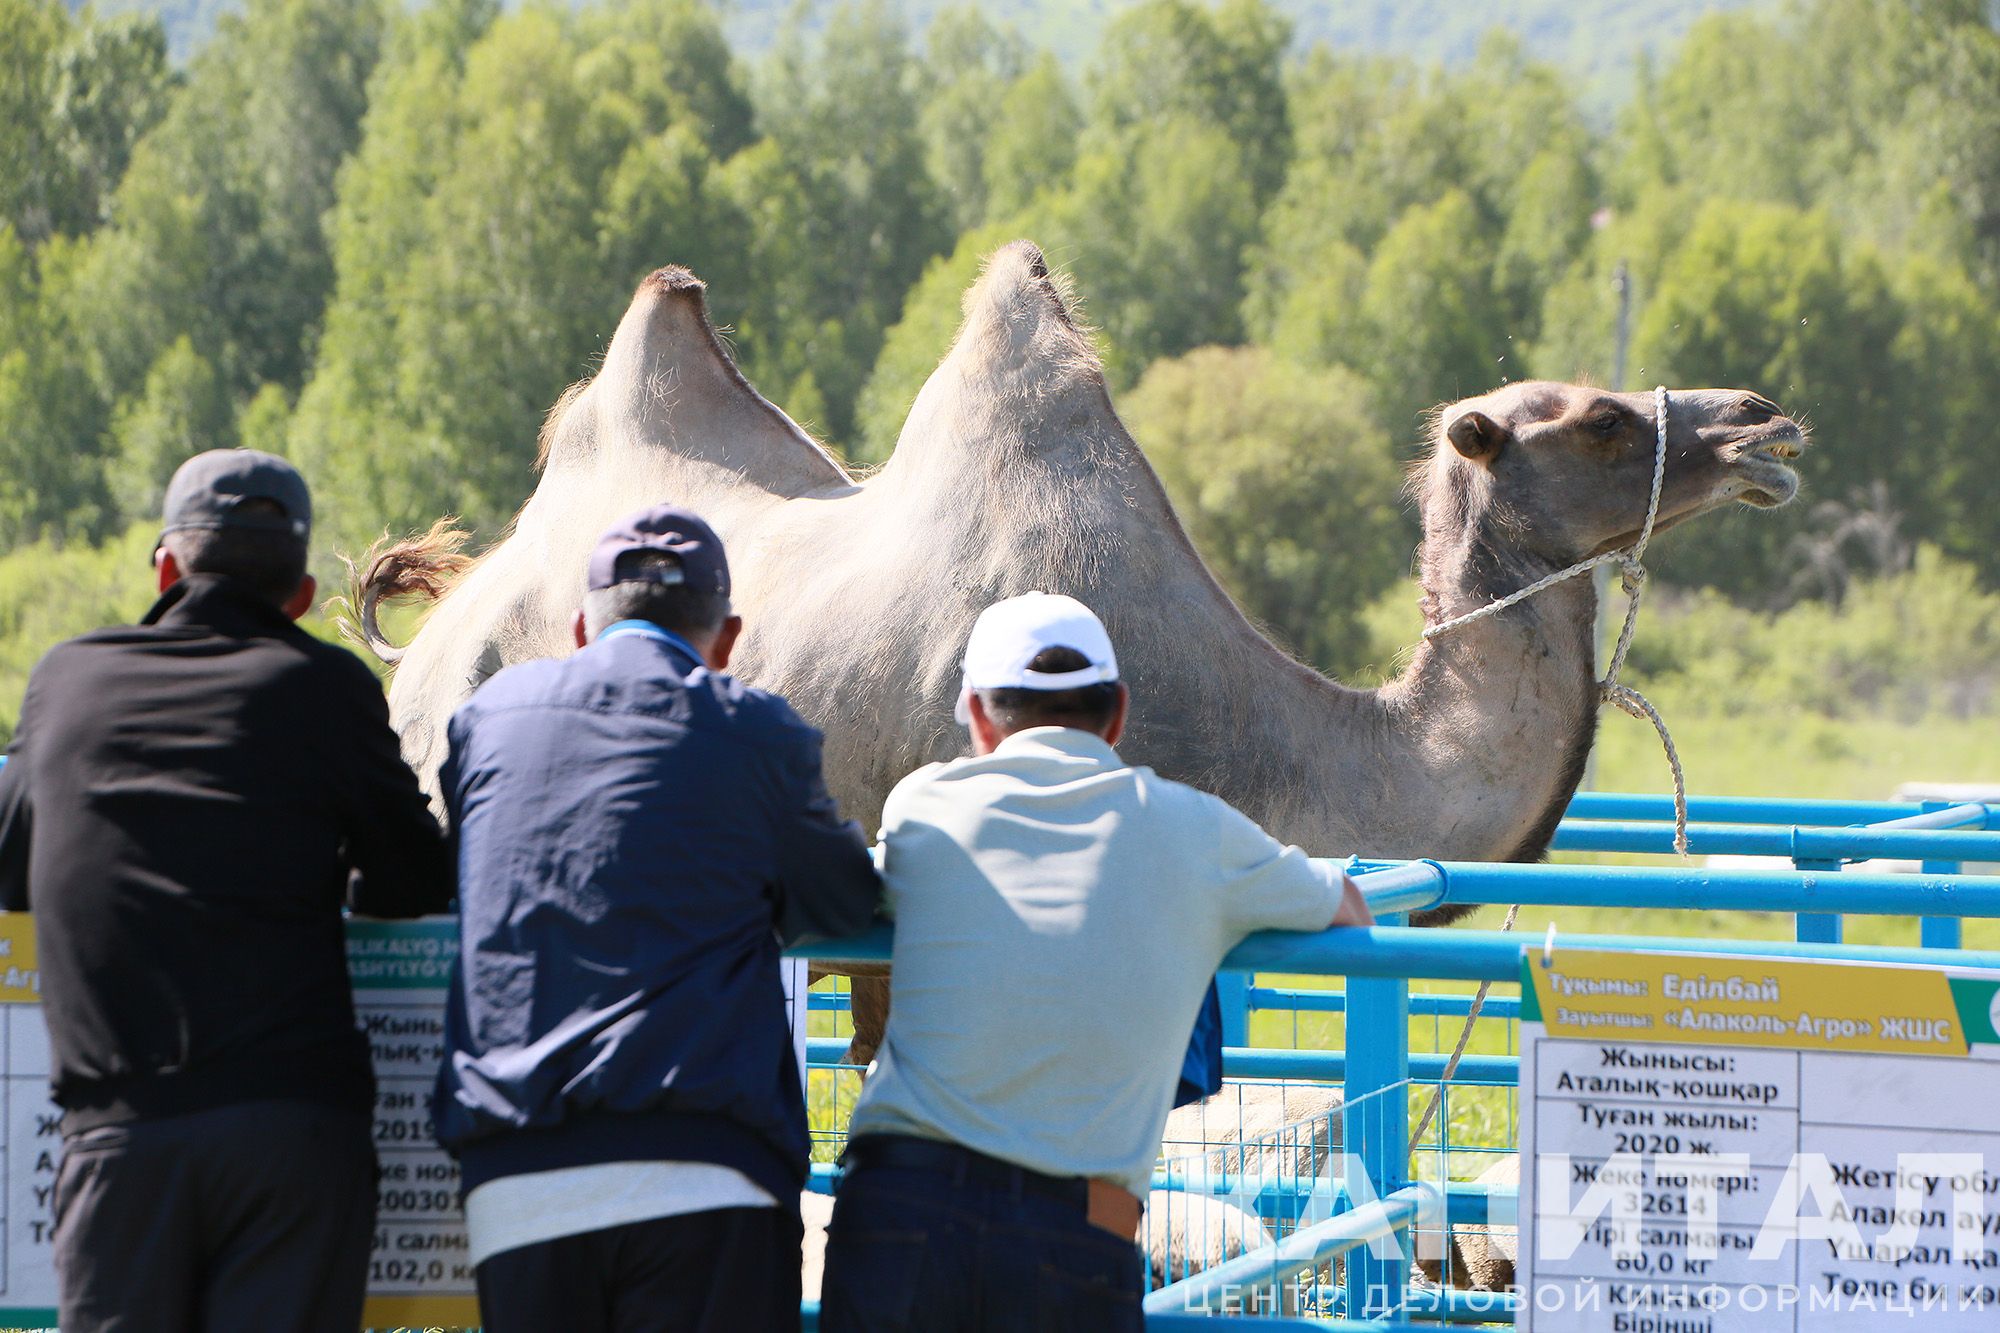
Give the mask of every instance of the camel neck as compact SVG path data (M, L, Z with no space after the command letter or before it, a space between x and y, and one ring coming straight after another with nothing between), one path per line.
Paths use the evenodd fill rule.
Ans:
M1417 785L1446 793L1446 807L1437 811L1434 834L1453 856L1516 860L1539 858L1579 781L1595 734L1597 703L1594 644L1597 597L1591 580L1580 578L1560 583L1496 615L1468 623L1418 645L1406 673L1382 692L1392 725L1405 740ZM1434 623L1476 610L1555 570L1517 559L1497 560L1487 543L1472 541L1440 559L1428 559L1427 619Z

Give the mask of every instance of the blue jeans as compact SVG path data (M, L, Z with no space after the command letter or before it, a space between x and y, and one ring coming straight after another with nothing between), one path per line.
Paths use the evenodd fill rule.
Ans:
M1137 1333L1141 1328L1142 1269L1136 1245L1088 1223L1080 1207L1003 1180L946 1169L915 1169L855 1163L841 1182L828 1234L820 1323L823 1333L1015 1333Z

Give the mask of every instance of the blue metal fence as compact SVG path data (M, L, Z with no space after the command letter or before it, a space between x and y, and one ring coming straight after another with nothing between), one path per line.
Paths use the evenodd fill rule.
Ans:
M1178 1281L1148 1296L1149 1327L1170 1328L1222 1292L1249 1282L1275 1283L1343 1257L1346 1319L1308 1326L1352 1330L1420 1327L1405 1320L1511 1319L1505 1299L1476 1309L1466 1293L1410 1287L1408 1257L1382 1258L1367 1244L1379 1235L1406 1234L1428 1207L1455 1225L1511 1215L1511 1191L1411 1179L1410 1086L1438 1080L1446 1058L1409 1050L1410 1015L1462 1016L1469 996L1411 996L1412 978L1516 983L1523 949L1541 941L1495 931L1413 929L1408 913L1463 902L1782 912L1798 917L1796 941L1580 935L1562 936L1561 947L1676 953L1730 953L2000 970L2000 953L1956 949L1960 917L2000 917L2000 878L1958 873L1966 862L2000 861L2000 807L1940 804L1911 813L1909 804L1692 798L1690 840L1697 851L1786 857L1792 870L1357 861L1351 866L1382 925L1307 935L1265 934L1244 941L1225 961L1225 1077L1339 1081L1350 1107L1387 1108L1386 1113L1345 1116L1344 1146L1367 1173L1374 1199L1299 1229L1272 1246ZM1671 849L1670 798L1583 793L1556 835L1558 848L1650 854ZM1346 1015L1345 1051L1266 1049L1245 1044L1249 1011L1275 1008ZM1921 947L1839 945L1842 915L1924 917ZM1452 1077L1454 1086L1507 1087L1519 1081L1513 1056L1468 1055ZM880 930L855 940L814 945L808 952L824 960L875 961L889 957L889 934ZM1346 978L1344 992L1259 986L1259 971ZM1847 863L1889 857L1919 861L1916 874L1847 871ZM1517 1021L1520 1001L1510 994L1487 1001L1486 1016ZM814 1061L837 1060L845 1040L817 1038L808 1047ZM1290 1321L1257 1318L1257 1327L1297 1326Z

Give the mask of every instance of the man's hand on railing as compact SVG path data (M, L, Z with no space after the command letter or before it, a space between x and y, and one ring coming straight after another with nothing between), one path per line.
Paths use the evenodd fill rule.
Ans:
M1375 924L1375 919L1359 888L1351 877L1342 871L1341 902L1331 923L1332 926L1369 926Z

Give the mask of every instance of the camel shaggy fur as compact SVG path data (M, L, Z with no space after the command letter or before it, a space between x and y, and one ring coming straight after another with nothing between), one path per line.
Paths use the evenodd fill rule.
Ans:
M1148 1195L1139 1239L1144 1256L1148 1289L1156 1290L1229 1260L1273 1244L1275 1236L1259 1217L1220 1198L1186 1192L1155 1190ZM1273 1292L1247 1302L1235 1298L1218 1307L1220 1313L1255 1313L1275 1311L1279 1304Z
M1341 1143L1341 1088L1315 1084L1228 1084L1216 1097L1177 1108L1170 1114L1163 1137L1162 1155L1169 1159L1203 1158L1210 1170L1253 1176L1269 1174L1291 1179L1313 1179L1326 1172Z

